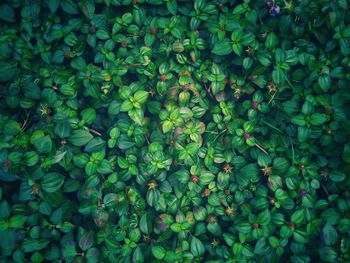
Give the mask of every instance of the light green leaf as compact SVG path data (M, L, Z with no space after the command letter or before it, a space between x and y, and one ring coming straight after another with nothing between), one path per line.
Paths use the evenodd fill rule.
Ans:
M78 146L82 146L88 143L93 137L88 131L80 129L81 130L75 130L72 135L72 136L69 137L69 140L73 145Z
M223 39L223 40L216 42L212 50L212 53L216 55L222 56L230 54L232 51L232 44L231 44L229 39Z

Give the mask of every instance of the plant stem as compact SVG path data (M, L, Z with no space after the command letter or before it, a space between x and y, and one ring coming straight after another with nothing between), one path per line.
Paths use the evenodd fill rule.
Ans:
M91 128L88 128L89 131L94 134L98 136L102 136L102 134L95 130Z
M257 143L255 143L255 146L263 152L268 155L270 154L261 146Z

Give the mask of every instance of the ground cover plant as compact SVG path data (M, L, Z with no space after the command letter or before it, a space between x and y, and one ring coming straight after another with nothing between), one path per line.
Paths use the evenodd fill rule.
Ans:
M170 0L5 0L0 5L0 262L324 262L350 262L350 121L350 14L348 0L243 1L209 0L182 1Z

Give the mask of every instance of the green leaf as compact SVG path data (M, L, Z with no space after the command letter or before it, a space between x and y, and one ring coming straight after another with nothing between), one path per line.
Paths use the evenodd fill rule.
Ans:
M199 177L199 183L202 185L207 185L209 184L214 180L215 176L215 175L209 172L203 171Z
M321 259L326 262L338 262L338 255L336 251L333 248L329 247L323 247L319 249L319 254Z
M0 82L6 82L12 80L16 75L18 71L18 70L15 64L14 63L0 62Z
M305 116L301 114L295 116L291 119L292 123L294 123L296 125L301 126L305 126L306 124Z
M230 54L232 51L232 44L231 44L229 39L223 39L223 40L216 42L212 50L212 53L216 55L222 56Z
M92 139L91 139L87 145L85 147L85 151L90 153L99 151L103 149L106 144L106 143L101 137L97 137Z
M87 18L92 19L93 16L95 11L95 5L93 0L81 0L78 5Z
M85 232L81 237L79 241L79 246L84 252L93 246L94 238L94 232L90 231L89 232Z
M80 56L75 58L71 61L71 67L77 70L81 71L85 69L86 65L86 63L83 57Z
M16 244L16 241L17 233L15 230L11 229L8 229L4 231L0 231L0 247L4 250L2 251L7 251L11 252L14 248Z
M127 135L123 134L118 138L117 143L117 144L120 149L125 150L130 148L136 143L132 141Z
M260 238L256 243L254 250L254 254L264 256L262 255L266 255L270 250L270 247L268 243L266 242L266 238L264 237L262 238Z
M222 235L222 231L220 226L216 221L215 223L211 223L207 224L207 228L210 233L215 236L220 236Z
M95 121L96 117L96 113L95 109L89 107L89 108L84 109L81 113L82 118L85 122L87 124L91 124Z
M41 186L43 190L49 193L55 192L60 189L61 186L63 185L65 177L62 175L56 172L51 172L46 174L45 174L41 181Z
M297 135L299 143L300 142L305 142L309 137L311 133L311 132L310 128L306 127L298 127Z
M99 250L96 248L93 247L89 249L88 250L86 254L86 257L87 263L96 263L100 262L99 254L100 254Z
M173 15L176 15L178 6L177 3L177 1L175 0L170 0L166 2L167 8L169 12Z
M170 121L166 120L162 125L162 127L163 133L167 133L173 129L173 123Z
M190 248L191 252L194 257L199 257L205 254L205 248L201 240L200 240L194 236L192 236L191 241Z
M131 110L132 108L133 110L133 105L131 101L130 100L127 100L123 101L123 102L120 108L121 113L122 112L126 112Z
M128 114L131 119L137 124L141 126L142 126L144 119L144 113L142 109L133 109L129 110Z
M334 182L340 182L344 181L346 177L344 173L336 171L332 171L329 175L329 178Z
M166 253L166 251L163 247L159 246L152 246L152 253L155 258L160 260L164 258Z
M264 226L265 225L269 225L271 221L271 215L269 210L267 208L266 210L260 213L257 217L257 221L259 224Z
M7 4L1 4L0 7L0 20L2 20L8 22L15 22L15 15L13 7ZM0 67L1 69L1 64Z
M269 49L274 49L277 45L279 41L278 36L273 32L272 32L268 34L265 41L265 46Z
M88 176L91 176L96 172L97 168L97 164L92 162L88 162L85 167L85 171Z
M33 143L37 150L41 153L47 153L51 152L52 146L52 141L49 135L45 135L47 136L40 137L33 140Z
M60 5L64 12L66 12L68 14L73 14L71 15L78 14L79 14L79 10L73 0L61 0Z
M81 146L86 145L91 139L92 141L93 136L88 131L80 129L81 130L75 130L72 135L72 136L69 137L69 141L75 146Z
M241 56L243 49L243 48L242 44L233 44L232 46L232 50L235 51L233 52L239 56Z
M59 6L60 2L60 0L51 0L49 1L48 2L49 8L51 13L55 13L57 10Z
M335 245L337 243L338 239L338 235L336 230L331 224L327 223L326 223L322 230L323 239L326 245Z
M305 218L305 211L303 210L298 210L294 212L291 217L291 221L295 223L297 225L302 224L304 222Z
M237 223L236 228L238 232L243 234L247 234L251 233L252 229L251 224L247 222L243 222L238 224Z
M279 48L277 48L275 54L275 59L277 63L280 63L285 61L286 57L286 53L283 49Z
M10 208L8 202L5 200L0 203L0 219L7 219L10 215L10 211L11 213Z
M173 232L178 233L182 231L182 227L180 223L173 223L170 227L170 228Z
M106 40L110 38L108 31L104 29L99 29L98 31L97 29L96 36L96 37L102 40Z
M71 128L69 123L67 122L61 122L63 123L59 123L56 125L54 130L55 134L61 138L66 138L70 136L71 132Z
M251 146L255 146L256 145L256 141L254 137L251 137L246 140L247 145Z
M158 202L160 197L160 193L158 189L152 189L148 191L147 192L146 199L148 204L152 207L156 205Z
M136 91L134 95L134 97L135 101L141 104L144 104L146 101L149 95L149 92L143 91Z
M321 88L324 92L327 92L330 88L332 83L331 82L331 77L328 75L323 75L318 78L318 83Z
M285 81L286 77L286 76L283 70L281 69L274 69L272 73L272 78L274 82L278 84L282 84Z
M22 228L27 219L27 216L21 215L15 215L11 217L9 221L9 227L14 228Z
M311 124L315 126L319 126L323 124L328 121L328 116L325 114L318 113L314 113L311 115L310 122Z
M147 234L151 233L152 229L152 222L147 213L146 213L141 216L139 224L141 232L145 234Z

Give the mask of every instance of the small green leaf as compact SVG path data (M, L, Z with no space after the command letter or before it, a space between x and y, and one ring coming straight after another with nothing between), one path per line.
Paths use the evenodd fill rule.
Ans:
M52 146L52 141L49 135L45 135L47 136L40 137L34 140L33 143L37 150L41 153L47 153L51 152Z
M121 113L122 112L126 112L131 110L132 108L133 110L133 105L131 101L130 100L127 100L123 101L123 102L120 108Z
M291 217L291 221L297 225L298 225L303 223L305 219L305 211L303 210L298 210L294 212Z
M223 39L223 40L216 42L212 50L212 53L216 55L222 56L230 54L232 51L232 44L231 44L229 39Z
M62 175L56 172L52 172L44 175L41 182L41 186L43 190L49 193L55 192L55 191L59 190L62 185L63 185L65 177Z
M101 137L97 137L92 139L91 139L87 145L85 147L85 151L91 153L93 152L97 152L103 149L106 143Z
M322 233L324 241L326 245L335 245L337 243L338 239L338 235L336 230L331 224L327 223L326 223L322 230Z
M272 73L272 78L274 82L278 84L282 84L285 81L286 77L286 76L283 70L281 69L274 69Z
M95 5L93 0L81 0L78 5L87 18L92 19L93 16L95 11Z
M144 113L142 109L135 109L137 108L129 110L128 114L131 119L137 124L141 126L142 126L144 118Z
M155 258L160 260L164 258L165 256L166 251L163 247L159 246L152 246L152 253Z
M123 150L125 150L130 148L136 143L132 141L131 140L127 135L123 134L118 138L117 143L118 147Z
M233 52L239 56L241 56L243 49L243 48L242 44L233 44L232 46L232 50L235 51Z
M260 213L257 217L257 222L261 225L266 225L270 224L271 220L271 215L269 210L267 208L266 210Z
M0 82L6 82L12 80L15 76L18 70L15 64L14 63L0 62Z
M54 130L55 134L61 138L65 138L69 137L71 132L71 128L68 122L61 122L63 123L59 123L56 125Z
M166 3L168 11L173 15L176 15L178 6L177 3L177 1L175 0L170 0L166 2L167 4Z
M194 257L199 257L205 254L205 248L201 240L194 236L192 236L191 241L190 248L191 252Z
M94 240L94 232L90 231L89 232L85 232L81 237L79 241L79 247L84 251L88 250L91 246L92 247Z
M136 101L141 104L144 104L146 101L149 95L149 92L143 91L137 91L136 93L135 91L134 97L135 101Z
M330 89L331 85L331 77L328 75L323 75L318 78L318 83L322 90L326 92Z
M344 181L346 177L344 173L336 171L332 171L329 175L329 178L334 182L340 182Z
M173 129L173 123L170 121L166 120L166 122L165 120L162 126L163 133L167 133Z
M314 113L311 115L310 122L311 124L315 126L319 126L323 124L328 121L328 116L325 114L318 113Z
M49 2L48 0L49 8L51 13L55 13L57 10L59 6L60 2L60 0L50 0Z
M69 137L69 141L75 146L82 146L87 144L93 137L88 131L80 129L81 130L75 130L72 135L72 136Z

